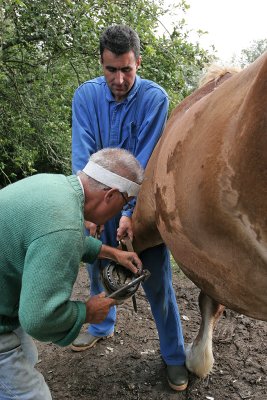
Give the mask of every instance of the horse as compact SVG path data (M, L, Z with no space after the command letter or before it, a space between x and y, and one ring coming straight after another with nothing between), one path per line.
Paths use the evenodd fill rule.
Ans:
M200 377L207 377L213 366L212 337L213 331L225 307L253 318L267 321L267 94L267 52L253 63L238 73L226 72L218 77L207 82L180 103L171 114L162 136L154 150L146 168L144 181L139 193L133 217L134 240L133 244L135 251L139 252L164 242L170 250L175 260L186 276L200 288L199 303L201 318L199 331L193 343L187 348L186 365L189 370Z

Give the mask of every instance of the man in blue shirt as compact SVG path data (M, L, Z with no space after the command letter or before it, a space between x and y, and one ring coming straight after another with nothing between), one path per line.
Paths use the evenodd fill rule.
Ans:
M149 80L141 79L136 73L141 64L140 47L140 41L136 32L124 25L115 25L107 28L101 36L100 41L100 57L104 75L84 83L76 90L73 100L73 119L72 160L74 173L83 168L91 155L100 149L107 147L117 147L126 149L132 152L141 164L145 168L154 148L162 133L166 121L168 108L168 97L163 88ZM161 353L167 367L167 376L170 386L175 390L182 391L188 386L188 375L185 366L185 357L183 336L179 314L174 291L172 285L171 267L169 253L165 245L160 245L143 252L140 256L143 263L151 273L151 277L144 283L143 287L149 301L156 324L159 336ZM131 218L135 204L134 199L126 205L121 213L101 227L101 241L112 246L117 246L117 241L127 236L132 239L133 235ZM113 335L116 318L116 308L112 307L106 319L100 324L91 324L86 332L79 335L72 345L73 350L82 351L91 347L99 340ZM99 267L92 265L88 265L91 284L91 295L104 291L99 278ZM95 224L87 221L86 226L91 235L95 235L97 228Z

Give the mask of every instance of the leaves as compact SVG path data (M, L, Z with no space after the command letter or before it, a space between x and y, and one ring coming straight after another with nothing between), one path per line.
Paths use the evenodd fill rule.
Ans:
M85 81L101 74L99 59L99 36L102 30L111 24L122 23L132 26L140 35L143 60L140 75L157 82L166 89L170 97L172 108L194 89L196 82L196 77L205 64L212 57L207 52L188 42L185 24L184 14L189 5L183 0L174 7L180 16L176 25L172 30L159 36L158 31L161 16L173 10L165 7L163 1L125 0L52 0L3 0L0 10L1 23L0 92L1 117L0 122L1 131L0 150L0 185L4 186L19 179L37 172L58 172L67 174L71 172L70 154L71 150L71 103L73 94L77 86Z
M233 63L237 63L238 64L243 68L254 61L267 50L267 39L263 39L259 40L256 40L252 41L250 46L246 49L242 49L239 57L234 57L233 59Z

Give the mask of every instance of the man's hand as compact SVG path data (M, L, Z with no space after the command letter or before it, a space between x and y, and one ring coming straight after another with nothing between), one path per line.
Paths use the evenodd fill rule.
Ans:
M90 236L94 237L99 238L101 233L104 229L104 225L100 225L100 226L97 225L92 222L88 221L85 221L84 223L87 230L89 231L90 235Z
M142 263L141 261L135 252L123 251L117 249L118 252L115 254L117 263L122 265L126 268L130 270L134 273L136 274L137 273L142 269Z
M98 295L92 296L86 303L86 321L84 322L91 323L99 323L103 321L106 317L109 311L110 307L116 304L117 304L115 300L105 297L105 293L103 292Z
M132 221L131 217L123 216L120 219L119 226L117 230L117 240L119 241L126 237L128 237L132 242L133 238Z
M135 252L123 251L103 244L102 246L98 257L101 258L107 258L115 261L131 271L136 274L140 271L142 267L142 263L138 256Z

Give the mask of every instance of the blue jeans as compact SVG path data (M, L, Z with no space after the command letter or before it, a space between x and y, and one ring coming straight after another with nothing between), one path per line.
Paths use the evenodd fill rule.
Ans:
M160 349L163 359L167 365L183 365L185 362L185 355L183 333L178 308L174 291L172 284L172 273L169 252L164 244L146 250L139 255L145 268L149 270L151 275L143 285L144 290L151 307L151 310L154 317L158 332L160 344ZM110 334L114 331L114 327L116 319L116 308L112 306L106 318L102 323L89 325L88 332L93 335L102 337ZM88 264L88 270L90 278L91 288L91 295L97 294L104 290L101 281L99 274L99 260L92 265ZM105 243L115 247L117 245L115 232L116 232L117 219L113 219L106 224L101 239Z
M38 359L38 354L37 349L31 337L20 328L8 334L0 334L0 400L7 400L13 399L20 400L52 400L51 394L42 374L35 369L35 365Z

